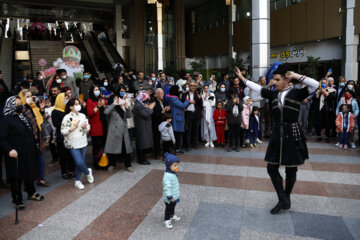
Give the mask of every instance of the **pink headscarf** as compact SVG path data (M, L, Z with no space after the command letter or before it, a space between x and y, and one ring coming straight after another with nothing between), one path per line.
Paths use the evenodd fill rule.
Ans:
M145 91L141 91L143 92L140 92L136 98L136 100L143 104L144 106L144 103L143 102L149 98L149 96Z

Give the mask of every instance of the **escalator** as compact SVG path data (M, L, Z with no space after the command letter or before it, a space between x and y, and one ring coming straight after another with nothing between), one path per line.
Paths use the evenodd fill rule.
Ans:
M0 42L0 70L2 71L2 75L5 83L8 86L9 90L12 85L13 61L13 38L9 38L1 37Z
M129 69L128 65L125 62L119 53L110 40L108 36L106 38L99 40L99 42L105 53L112 65L113 66L116 64L114 63L118 63L122 64L124 69L128 71Z

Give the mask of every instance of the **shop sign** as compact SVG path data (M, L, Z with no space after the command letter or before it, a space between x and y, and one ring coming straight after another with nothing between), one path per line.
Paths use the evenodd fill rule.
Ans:
M278 58L280 55L280 58L291 58L300 57L304 57L305 52L303 48L299 49L299 50L295 47L294 46L293 50L284 50L279 52L281 53L271 53L271 58Z

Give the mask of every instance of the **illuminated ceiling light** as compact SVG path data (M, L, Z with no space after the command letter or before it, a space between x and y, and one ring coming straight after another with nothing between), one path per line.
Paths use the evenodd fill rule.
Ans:
M231 0L225 0L227 6L231 5Z

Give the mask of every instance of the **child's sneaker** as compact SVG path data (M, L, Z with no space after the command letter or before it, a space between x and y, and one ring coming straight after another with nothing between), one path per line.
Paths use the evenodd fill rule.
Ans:
M171 229L173 228L173 226L171 222L171 220L168 220L164 222L164 223L166 227L166 228Z
M252 144L249 145L251 146L249 147L254 148L254 145Z
M348 149L348 145L345 144L344 147L345 150Z
M339 149L343 148L343 144L340 144L338 145Z
M181 218L179 216L175 215L169 219L172 221L175 221L176 222L180 220Z
M254 142L253 146L256 148L258 147Z
M256 140L257 143L261 144L262 142L258 137Z

